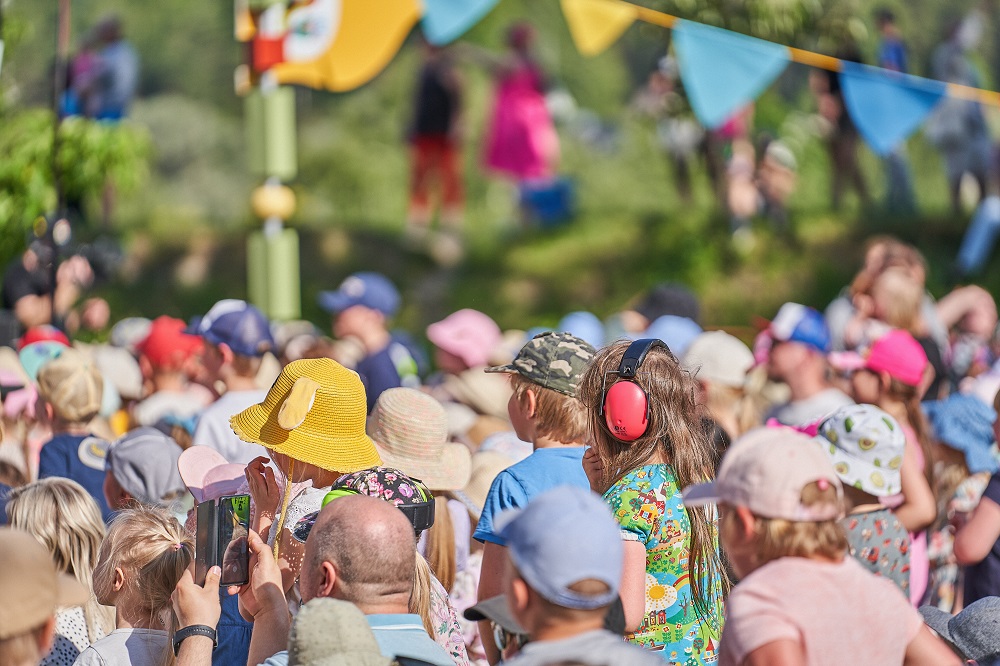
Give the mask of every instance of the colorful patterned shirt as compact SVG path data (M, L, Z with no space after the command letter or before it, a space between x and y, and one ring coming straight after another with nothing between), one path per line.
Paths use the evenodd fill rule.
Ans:
M870 571L895 583L909 599L909 558L910 540L909 535L890 508L861 513L848 515L840 521L847 534L850 555Z
M690 543L690 519L672 468L667 464L644 465L629 473L612 486L604 495L621 527L623 540L641 542L647 550L646 571L646 616L636 632L626 635L626 639L649 650L658 651L667 663L688 666L700 666L716 663L723 618L723 607L721 573L702 577L701 590L711 593L705 613L695 607L688 568Z

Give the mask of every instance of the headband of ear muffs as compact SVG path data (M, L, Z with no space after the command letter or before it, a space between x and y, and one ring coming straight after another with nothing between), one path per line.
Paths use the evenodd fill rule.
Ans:
M435 518L435 501L433 495L426 491L422 483L413 484L419 493L421 501L408 504L396 505L398 509L404 513L411 523L417 535L433 526ZM329 491L325 496L322 503L323 508L330 502L340 497L361 494L356 490L349 488L339 488Z
M642 339L632 342L626 350L617 370L606 373L605 382L608 374L614 374L619 378L611 387L605 390L600 412L604 417L610 433L617 439L623 442L633 442L646 432L649 419L649 400L645 390L633 381L647 354L654 348L663 348L670 354L669 347L659 339Z

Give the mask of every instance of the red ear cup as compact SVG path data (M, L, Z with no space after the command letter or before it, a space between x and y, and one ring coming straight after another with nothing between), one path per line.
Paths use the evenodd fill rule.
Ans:
M629 442L636 440L643 435L647 427L647 396L643 389L632 381L619 381L609 388L606 395L604 405L604 414L607 426L614 437L622 441Z

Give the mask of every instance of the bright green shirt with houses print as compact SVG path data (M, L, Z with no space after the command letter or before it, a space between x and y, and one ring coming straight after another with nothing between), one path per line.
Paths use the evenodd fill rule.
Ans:
M684 507L673 469L667 464L644 465L629 473L612 486L604 495L621 527L622 539L643 544L646 549L645 619L637 631L625 636L629 641L647 649L660 652L666 663L687 666L701 666L718 663L718 651L723 619L722 588L719 571L713 577L705 576L700 584L703 591L712 590L707 610L702 613L695 605L689 579L688 564L691 537L688 510Z

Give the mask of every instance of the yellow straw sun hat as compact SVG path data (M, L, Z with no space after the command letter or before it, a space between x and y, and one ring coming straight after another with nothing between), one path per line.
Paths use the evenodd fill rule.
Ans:
M327 470L348 473L380 465L382 461L371 440L365 432L367 411L365 390L359 376L329 358L295 360L286 366L275 381L262 403L247 408L230 419L231 428L243 441L262 445L270 450Z

